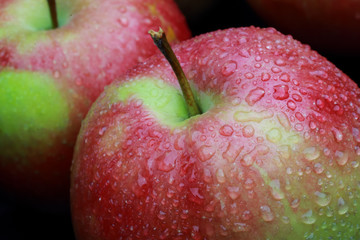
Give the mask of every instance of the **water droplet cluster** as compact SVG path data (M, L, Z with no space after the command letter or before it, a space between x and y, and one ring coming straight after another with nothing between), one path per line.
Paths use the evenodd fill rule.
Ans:
M136 97L112 105L100 104L94 109L81 135L75 170L77 177L74 182L79 185L74 207L78 213L87 216L88 225L101 226L100 232L107 232L121 237L151 239L287 239L290 235L297 239L356 239L360 230L359 220L360 177L358 173L360 133L358 119L359 104L357 100L360 93L356 85L340 71L308 47L271 29L262 30L251 27L217 32L197 37L195 41L185 42L175 47L184 71L196 87L197 95L210 92L218 98L204 114L185 120L186 124L173 128L162 125L151 110L137 103ZM155 56L128 74L129 79L142 72L175 86L173 75L162 58ZM107 131L122 131L119 135L117 146L110 149L90 147L108 136L111 147L116 142ZM91 208L81 208L86 202Z

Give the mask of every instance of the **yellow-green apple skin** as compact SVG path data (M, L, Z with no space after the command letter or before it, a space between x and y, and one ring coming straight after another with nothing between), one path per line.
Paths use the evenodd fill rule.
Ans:
M91 105L106 85L157 50L147 32L151 28L162 28L170 32L172 42L188 39L190 33L184 18L172 0L112 0L108 1L90 0L67 0L57 1L58 28L53 29L47 0L7 0L0 2L0 185L2 189L13 194L32 199L67 200L69 193L70 166L76 137L82 120Z
M359 165L360 157L359 88L348 76L309 47L272 29L250 27L216 31L195 37L174 46L174 51L191 85L202 113L190 118L179 85L169 64L160 53L147 60L107 87L91 108L83 124L77 141L71 176L71 205L74 230L78 240L97 239L206 239L227 240L338 239L360 239L360 180Z

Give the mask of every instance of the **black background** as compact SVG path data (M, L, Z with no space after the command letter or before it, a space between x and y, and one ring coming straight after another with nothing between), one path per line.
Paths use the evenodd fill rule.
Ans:
M61 239L67 239L68 240L75 239L72 227L69 206L64 206L59 209L46 210L32 206L27 206L13 200L3 194L0 194L0 240L35 239L39 240L46 239L50 239L54 240ZM215 0L214 5L200 13L196 17L187 15L188 23L193 35L197 35L206 32L233 27L249 26L251 25L263 27L267 27L266 23L260 20L247 4L244 0ZM357 69L360 64L360 56L348 57L331 56L323 52L322 55L326 57L347 74L356 82L360 81L360 71Z

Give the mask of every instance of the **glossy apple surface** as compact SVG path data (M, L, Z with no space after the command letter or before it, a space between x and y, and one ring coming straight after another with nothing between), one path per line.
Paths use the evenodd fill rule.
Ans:
M258 14L272 26L285 33L291 34L298 39L306 43L319 50L329 53L343 55L353 55L360 54L360 1L356 0L264 0L248 0L249 3Z
M162 55L155 55L128 73L126 77L108 86L91 108L83 124L78 138L72 167L71 190L72 218L77 239L243 239L307 239L359 239L359 201L360 189L359 158L360 150L359 97L360 91L356 84L331 63L307 46L272 29L250 27L212 32L175 45L174 50L186 75L190 81L203 114L188 118L187 108L174 74L168 63Z
M129 68L152 54L157 50L147 33L149 28L157 28L161 26L170 32L170 39L174 42L188 38L190 34L184 19L173 0L141 0L129 1L125 0L97 1L91 0L57 1L57 13L60 27L53 30L47 1L7 0L0 3L0 177L0 186L10 192L26 197L40 199L51 198L56 200L68 198L70 167L76 137L82 120L90 106L106 85Z

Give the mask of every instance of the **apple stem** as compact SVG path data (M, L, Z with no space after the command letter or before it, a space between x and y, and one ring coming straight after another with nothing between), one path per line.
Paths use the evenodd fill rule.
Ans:
M52 24L52 28L55 29L59 27L57 17L56 4L56 0L47 0L49 7L51 16Z
M155 44L159 49L165 57L170 64L177 78L181 88L184 97L188 107L190 117L201 114L201 111L195 100L194 95L191 89L189 82L184 73L177 58L170 45L163 30L160 28L158 32L151 30L149 32Z

